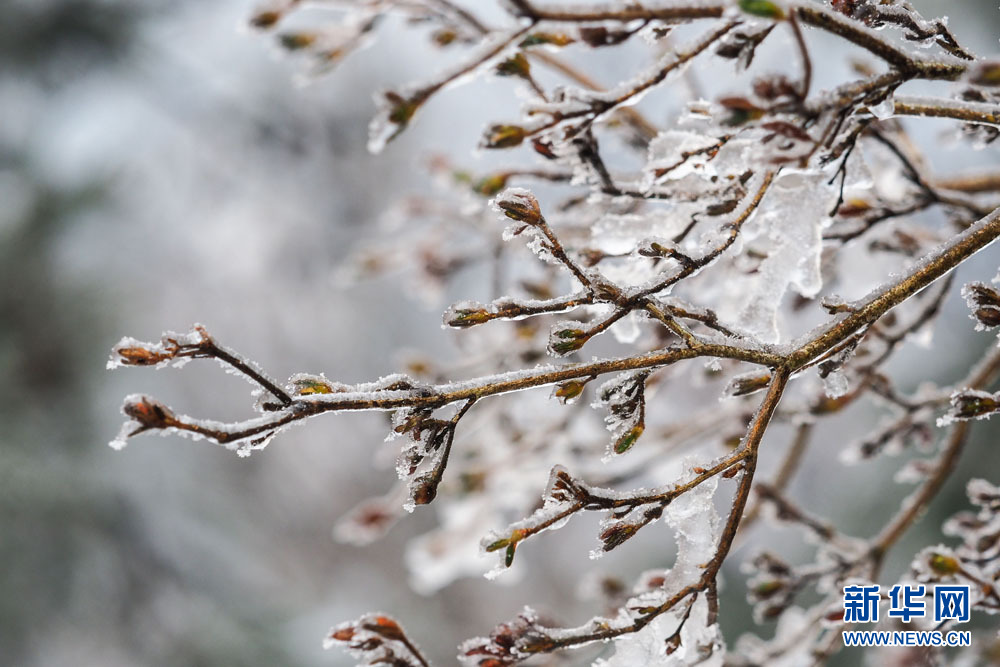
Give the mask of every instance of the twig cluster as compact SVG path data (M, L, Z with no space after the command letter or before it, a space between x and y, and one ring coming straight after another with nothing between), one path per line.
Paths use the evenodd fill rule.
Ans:
M369 146L376 151L408 128L429 99L459 80L481 72L520 81L529 95L522 119L489 123L481 143L487 149L531 148L541 164L506 168L475 177L440 158L431 166L452 179L455 197L475 198L473 206L448 203L446 196L408 199L396 214L430 221L414 236L360 253L355 269L366 274L404 263L429 284L440 284L471 264L492 272L493 299L455 303L443 314L446 326L463 330L506 326L485 361L469 361L475 378L456 382L428 363L370 383L344 384L319 375L295 375L283 386L200 328L150 344L124 338L114 349L111 366L161 366L211 357L255 384L257 417L228 424L181 415L148 396L129 396L123 410L129 420L115 444L148 430L205 438L245 455L262 448L283 429L323 413L364 410L392 412L392 434L405 440L397 463L402 489L359 506L338 530L354 542L375 539L405 510L436 502L496 501L501 513L476 516L494 522L516 511L525 517L482 537L482 550L501 554L500 570L510 567L521 544L583 512L604 512L597 553L617 548L661 518L678 534L678 561L668 570L645 576L613 616L598 616L580 627L562 628L529 609L485 638L463 643L459 659L481 667L508 666L543 653L615 639L616 653L602 664L721 664L726 650L717 624L719 574L739 535L764 513L801 527L819 546L814 564L795 566L767 551L754 558L749 597L761 622L784 617L811 590L821 597L771 640L744 639L725 658L733 664L766 664L787 656L820 663L839 649L837 594L846 581L878 581L885 555L934 499L959 458L973 420L1000 412L1000 395L988 392L1000 372L1000 355L994 350L957 385L904 394L886 373L886 364L908 338L929 329L949 292L954 269L1000 237L1000 175L991 171L950 177L932 174L899 117L953 118L969 140L985 146L1000 134L1000 62L979 58L961 45L943 20L925 20L907 1L696 0L585 6L506 0L507 25L494 27L449 0L374 0L327 3L344 13L336 27L283 32L281 25L299 2L286 0L259 10L251 22L323 70L364 44L391 13L431 28L431 40L444 50L466 45L472 54L430 82L380 93ZM914 459L899 474L918 488L874 538L854 538L797 505L786 492L822 420L866 398L889 410L884 422L847 452L858 461L918 446L934 456ZM997 488L978 480L969 487L980 514L959 516L945 528L964 540L958 549L935 547L916 556L914 576L930 581L967 580L976 586L975 609L997 611ZM693 62L715 57L744 70L782 33L795 54L796 75L759 73L746 94L692 100L669 128L661 128L635 105L647 94L669 88ZM786 293L797 292L795 309L807 307L859 246L904 268L858 301L824 295L824 322L796 339L781 336ZM546 386L567 405L592 392L612 434L610 443L568 445L558 437L588 413L572 405L555 424L522 424L513 401L485 399ZM392 618L371 615L331 630L329 644L345 646L366 664L427 665L427 661ZM619 47L641 35L659 51L651 67L611 87L602 87L561 52ZM696 358L705 360L732 400L662 426L654 389L689 384ZM857 65L857 79L816 92L809 31L824 31L867 52L876 62ZM760 448L771 423L794 424L795 438L771 482L756 480ZM1000 292L981 281L964 290L978 328L1000 327ZM551 469L542 501L530 507L511 499L509 476L533 467ZM652 488L620 492L616 486L642 478L694 441L700 450ZM583 360L582 349L608 331L630 348L622 355ZM897 94L901 86L917 80L950 82L951 93L935 98ZM460 425L477 417L495 429L492 444L463 444ZM546 203L515 183L571 190L565 200ZM733 487L725 516L716 517L711 498L728 479ZM944 224L916 224L915 213L942 211ZM639 170L614 165L624 151L639 157ZM523 243L537 258L530 266L518 260L515 249ZM469 526L445 526L438 537L468 533ZM508 225L500 245L493 227L498 216ZM475 454L456 462L454 452L465 445ZM609 466L593 465L602 448ZM545 354L567 360L540 365Z

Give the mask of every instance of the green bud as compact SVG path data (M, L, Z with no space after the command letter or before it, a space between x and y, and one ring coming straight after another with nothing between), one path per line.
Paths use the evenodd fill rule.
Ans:
M526 56L520 52L496 65L496 73L501 76L514 76L526 79L530 77L530 64Z
M585 387L586 383L575 379L559 384L555 392L555 396L565 402L571 401L581 395Z
M298 379L293 382L297 395L303 395L326 394L333 393L333 388L329 383L317 378L309 378L305 379Z
M522 48L539 45L551 45L561 47L574 42L575 40L567 35L559 33L537 32L526 36L518 46Z
M485 550L488 552L493 552L506 547L510 544L510 538L501 538L486 546Z
M644 431L644 426L641 424L637 424L628 431L617 440L614 446L614 452L617 454L622 454L628 451L635 443Z
M307 48L315 43L317 34L309 32L282 33L279 38L282 47L290 51L295 51Z
M785 583L779 580L770 580L759 583L754 589L754 592L757 597L761 599L766 599L785 588Z
M756 16L780 20L785 18L785 14L781 7L769 0L739 0L739 8L745 12Z
M566 354L581 349L585 344L589 338L586 332L580 329L565 329L552 332L549 345L551 350L559 355Z
M486 148L503 148L516 147L522 143L527 134L526 130L522 127L515 125L504 125L500 124L491 126L487 131L483 141Z
M466 328L481 324L488 322L492 319L491 313L485 309L457 309L451 313L446 321L446 325L457 328Z
M984 416L992 413L1000 409L1000 405L992 396L979 393L968 392L954 395L951 400L952 406L951 412L955 418L962 419L970 419Z
M392 106L388 116L389 121L404 128L412 118L418 108L419 104L411 100L404 98L396 93L391 92L387 92L386 97Z
M929 560L930 567L936 573L942 575L952 575L956 573L960 570L960 563L956 558L944 554L936 553L932 553Z
M485 196L494 196L505 188L509 177L509 174L497 173L483 178L475 183L473 186L474 191Z

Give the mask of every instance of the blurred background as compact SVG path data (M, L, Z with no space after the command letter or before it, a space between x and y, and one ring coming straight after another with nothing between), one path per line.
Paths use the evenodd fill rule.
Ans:
M600 568L625 578L670 562L655 548L666 532L593 564L593 525L567 528L564 540L539 540L529 558L528 576L513 587L476 578L459 581L433 596L419 596L408 587L404 545L437 522L430 509L407 518L382 541L364 548L336 544L330 533L336 519L362 499L389 490L395 475L372 465L372 452L386 433L384 415L332 415L280 436L268 449L245 460L212 445L175 438L140 438L120 453L105 445L119 430L121 398L132 392L148 393L189 414L235 420L249 415L247 385L207 363L171 370L104 370L109 349L124 334L148 341L200 321L222 342L248 355L280 379L298 371L322 372L345 383L370 380L398 369L405 349L447 359L458 356L439 324L444 302L414 302L390 279L342 288L335 278L352 246L379 234L374 222L399 195L428 187L423 167L431 150L450 150L468 160L484 123L518 107L509 87L475 83L424 109L411 129L379 157L365 152L367 126L375 90L428 76L446 62L421 33L390 23L374 46L330 75L303 81L304 65L245 27L254 7L250 1L4 0L0 4L0 517L0 663L7 665L353 665L339 652L324 653L320 643L329 626L373 609L395 614L439 664L452 664L458 641L490 630L526 604L561 611L575 622L600 611L577 597L582 573ZM869 508L895 503L908 489L885 482L900 461L883 461L832 479L838 446L874 424L877 414L860 409L825 429L792 491L806 506L828 514L848 531L867 536L882 521ZM957 294L948 301L933 351L912 344L894 365L903 386L912 389L923 379L955 380L994 338L976 333ZM1000 470L996 421L981 424L957 474L924 520L898 548L897 573L916 548L939 539L940 520L965 506L964 479ZM996 53L1000 19L994 0L951 2L914 1L925 15L952 14L951 26L964 43L980 53ZM728 587L727 638L750 628L741 586ZM932 153L936 172L971 165L968 146L943 144ZM997 252L964 269L960 279L990 280L997 272ZM934 147L944 126L929 121L918 131ZM973 154L971 162L998 164L997 148ZM613 69L594 73L608 82Z

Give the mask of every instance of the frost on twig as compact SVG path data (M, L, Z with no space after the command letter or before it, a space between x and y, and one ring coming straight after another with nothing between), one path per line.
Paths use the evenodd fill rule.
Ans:
M241 375L267 392L283 406L291 404L291 398L253 362L242 357L237 353L216 343L203 326L196 324L188 334L166 332L159 343L145 343L129 337L123 338L113 349L106 368L112 369L124 366L154 366L161 368L170 365L179 368L192 359L201 358L214 358L228 371ZM261 404L263 409L273 408L273 404Z
M979 508L977 512L964 511L955 515L944 524L943 531L946 535L959 538L962 542L956 547L941 545L927 547L918 552L912 561L911 572L917 580L936 583L968 585L970 590L970 609L983 611L993 615L1000 613L1000 588L997 583L1000 572L1000 488L983 479L971 479L967 485L967 494L971 502Z
M373 613L369 613L354 621L338 625L330 630L324 642L324 648L343 647L359 662L359 667L386 665L397 667L428 667L429 664L398 623L389 616Z
M952 394L950 401L950 406L948 410L938 421L938 426L945 426L957 420L986 419L1000 410L1000 392L993 393L972 389L965 389Z

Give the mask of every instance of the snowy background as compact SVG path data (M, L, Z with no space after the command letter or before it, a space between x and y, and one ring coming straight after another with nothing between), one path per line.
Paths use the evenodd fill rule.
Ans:
M427 598L409 589L405 544L435 525L434 510L420 511L397 526L386 539L364 549L337 544L330 534L336 518L363 498L388 490L394 474L371 463L387 428L383 415L330 416L284 434L265 451L245 460L214 446L172 438L140 438L119 454L105 445L118 431L121 397L136 390L158 396L185 413L231 419L249 416L247 385L207 364L176 370L105 372L108 350L124 334L148 340L198 322L279 377L310 370L351 383L397 371L408 349L446 360L459 357L439 322L445 303L413 300L389 278L343 289L335 278L351 247L380 233L374 222L396 197L428 185L423 166L432 150L468 154L485 122L519 106L509 86L478 82L431 102L408 132L378 157L364 150L374 90L423 77L444 64L421 33L389 24L378 43L328 76L302 83L305 64L278 51L271 39L245 30L250 0L207 3L110 0L8 0L0 4L0 427L0 663L15 665L352 665L344 655L322 652L321 639L330 625L374 609L393 613L440 664L451 664L459 640L484 633L528 602L573 624L599 611L579 596L583 574L596 569L625 578L670 561L669 532L655 528L595 565L588 558L595 526L583 521L524 553L527 576L512 587L468 577ZM840 444L863 433L876 416L860 408L824 430L791 493L851 531L868 535L883 518L870 509L895 502L906 490L886 482L899 461L885 460L846 474L831 474ZM958 295L948 302L933 351L912 345L893 367L906 388L925 378L954 380L992 338L975 334ZM930 513L897 550L901 558L933 539L942 518L965 506L963 484L972 471L1000 470L996 424L978 428L960 469ZM995 1L915 2L926 16L951 13L955 33L977 52L997 52L1000 17ZM996 147L971 156L964 145L944 146L932 154L934 171L999 162ZM731 642L749 624L739 584L725 591L723 628ZM996 253L967 267L960 278L988 280L996 273ZM607 81L642 54L628 50L592 73ZM933 147L944 126L928 120L917 136ZM820 75L842 59L825 40Z

